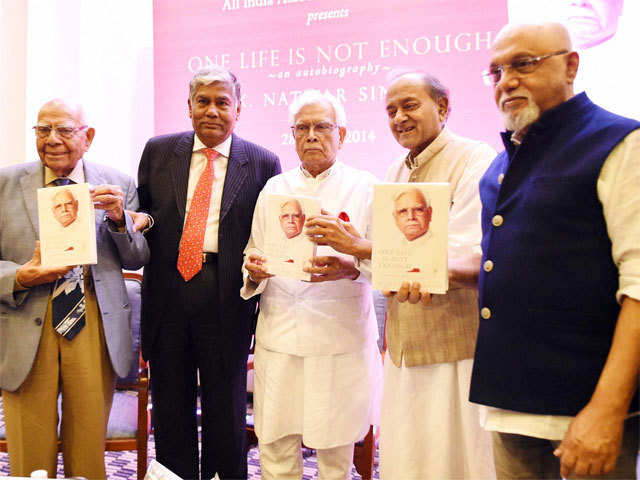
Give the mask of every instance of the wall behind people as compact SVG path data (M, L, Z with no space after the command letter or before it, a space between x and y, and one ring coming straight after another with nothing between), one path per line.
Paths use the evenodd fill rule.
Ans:
M182 2L156 1L148 0L99 2L94 0L0 0L0 166L32 160L32 115L44 101L56 96L79 97L99 132L88 158L134 175L144 142L155 133L189 128L182 87L199 61L225 61L239 76L245 92L245 107L238 124L238 133L280 151L286 169L292 166L286 117L284 112L294 90L325 86L334 93L343 88L352 135L343 152L343 158L382 176L383 165L400 153L389 134L383 111L384 71L339 77L342 67L378 65L385 67L403 65L435 72L450 86L455 100L449 124L454 131L498 146L499 121L490 90L483 86L479 72L486 67L489 55L483 42L479 51L440 54L436 50L436 35L443 49L448 33L453 51L456 37L462 50L477 32L493 31L509 21L548 19L558 8L559 0L505 0L486 2L461 2L462 8L443 0L402 0L402 4L353 0L323 2L279 0L219 0L203 3L203 10L186 9ZM593 100L617 113L638 118L640 97L628 94L636 90L632 82L640 76L640 67L634 60L634 48L639 42L640 1L625 0L616 34L605 42L581 51L581 72L575 89L585 89ZM155 81L162 83L175 74L182 83L168 93L158 90L154 101L154 27L158 41L180 32L184 40L176 44L175 65L159 64ZM322 66L339 70L337 75L291 78L289 84L267 75L289 71L291 75ZM198 36L192 26L207 19L218 22L222 37ZM272 49L278 49L281 67L246 68L254 62L269 62ZM164 112L176 111L166 118L182 118L185 124L170 126L159 121ZM348 17L319 18L322 12L349 10ZM331 57L317 64L317 46ZM359 44L367 41L362 53L370 56L359 60ZM476 15L482 23L460 24ZM410 48L418 52L402 53L407 38ZM295 64L288 68L290 47ZM298 53L308 59L299 65ZM238 45L234 51L225 48L230 44ZM346 78L352 87L342 87ZM257 106L269 106L258 113Z
M25 97L27 9L25 0L0 0L0 93L0 157L0 166L21 161L25 155Z
M542 21L557 21L565 24L572 35L574 47L580 54L579 72L575 84L575 93L585 91L592 101L606 109L618 114L634 118L640 118L640 96L635 94L637 87L637 80L640 76L640 64L633 60L636 55L635 51L640 43L640 2L636 0L539 0L535 2L528 0L508 0L509 22L520 23Z
M287 119L287 108L302 91L309 88L326 89L342 102L349 113L347 134L341 154L342 160L357 168L366 169L382 178L390 160L403 153L390 134L384 111L387 75L394 67L402 66L432 71L451 89L454 102L449 124L455 132L498 145L500 120L495 110L491 93L484 85L480 73L485 66L492 37L507 20L507 0L487 0L471 2L460 0L397 0L393 1L345 0L310 1L304 0L158 0L154 2L155 134L162 134L189 127L184 98L184 85L197 69L212 63L224 64L238 75L243 87L243 107L237 127L238 133L271 149L279 155L285 171L299 163L292 153L293 140Z
M107 164L133 175L137 170L137 165L144 143L153 133L153 47L152 0L98 2L94 0L0 0L1 23L2 71L0 75L3 101L0 117L3 145L0 158L0 166L32 160L33 133L31 129L36 120L33 114L45 100L56 97L70 97L80 100L89 114L88 120L98 131L88 157L92 161ZM11 64L12 70L5 74L5 53L16 57L20 56L20 45L23 45L24 69L20 68L18 57ZM8 13L17 8L17 4L22 4L24 16L13 16ZM23 27L13 26L13 31L5 30L5 25L17 25L22 22ZM9 84L4 82L5 77L11 79Z

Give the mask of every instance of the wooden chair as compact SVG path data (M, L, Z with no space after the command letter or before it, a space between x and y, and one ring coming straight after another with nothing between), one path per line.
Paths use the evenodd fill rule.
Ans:
M147 448L150 420L148 409L149 378L147 365L142 361L140 354L140 292L142 276L136 273L125 273L124 275L132 313L133 348L136 355L136 359L128 376L117 380L107 432L105 451L137 450L137 480L143 480L147 467ZM0 430L0 452L7 452L6 431L3 426Z
M105 451L114 451L137 450L137 480L143 480L147 469L148 454L147 450L150 425L150 417L148 409L149 385L149 379L148 366L142 359L140 351L140 316L142 275L138 273L126 272L124 276L132 314L131 324L132 328L133 344L136 360L127 377L118 379L109 421L105 447Z

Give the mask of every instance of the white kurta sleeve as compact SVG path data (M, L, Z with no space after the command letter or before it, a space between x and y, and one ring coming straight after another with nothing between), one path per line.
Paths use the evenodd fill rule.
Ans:
M624 295L640 301L640 169L638 165L638 159L640 155L640 130L635 130L613 149L605 161L600 173L597 183L598 196L603 206L603 212L607 227L608 234L612 243L612 257L619 270L619 286L616 296L619 303Z
M453 203L450 209L448 227L448 252L449 258L457 258L480 253L481 229L481 223L480 219L481 205L479 195L479 181L491 162L496 157L496 151L486 144L480 144L475 150L470 158L453 194Z
M267 189L266 185L259 195L254 211L251 233L249 240L244 250L245 263L247 261L249 254L254 253L263 255L266 216L266 197L265 190ZM246 300L254 296L262 293L266 287L268 279L264 280L259 283L255 283L249 278L249 274L243 262L242 272L243 270L243 285L240 291L241 297Z

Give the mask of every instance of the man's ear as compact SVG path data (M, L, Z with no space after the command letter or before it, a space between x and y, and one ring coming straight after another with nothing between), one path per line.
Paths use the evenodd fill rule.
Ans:
M85 147L84 151L86 152L89 148L91 145L95 135L95 129L91 127L86 130L85 139Z
M189 118L192 118L192 107L190 98L188 98L188 106L189 114Z
M346 127L339 127L339 146L340 148L343 144L346 134Z
M429 206L426 211L426 216L427 222L430 222L432 217L432 206Z
M438 108L438 115L440 123L443 124L446 122L448 116L449 110L449 102L448 98L443 97L439 99L437 104Z
M567 55L567 84L573 84L577 75L578 70L579 66L579 54L574 51Z

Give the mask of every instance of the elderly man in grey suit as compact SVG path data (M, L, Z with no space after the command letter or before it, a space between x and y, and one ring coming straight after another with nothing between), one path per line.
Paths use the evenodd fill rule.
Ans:
M57 397L62 394L62 416L60 427L66 476L83 476L89 478L106 478L104 462L104 442L116 375L125 375L132 360L129 304L121 269L139 269L149 258L148 246L142 235L134 232L132 218L123 209L136 210L138 203L135 184L131 178L108 167L82 161L92 142L96 130L87 125L81 107L57 99L48 102L40 109L35 129L37 149L41 161L11 166L0 170L0 385L3 397L11 475L26 476L35 469L46 469L49 477L56 477L58 422ZM37 188L83 182L93 185L90 190L96 211L96 230L98 261L96 265L49 268L41 264L36 193Z

